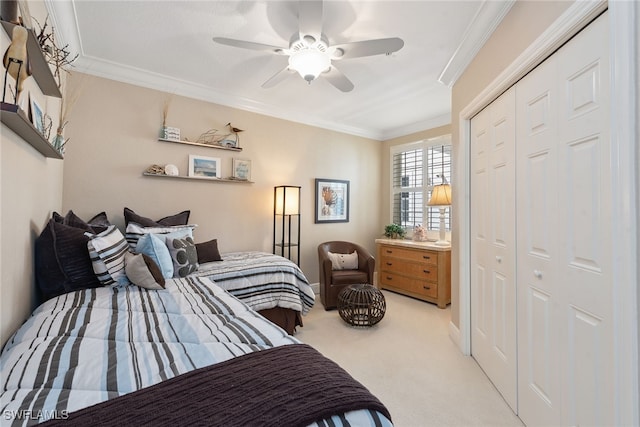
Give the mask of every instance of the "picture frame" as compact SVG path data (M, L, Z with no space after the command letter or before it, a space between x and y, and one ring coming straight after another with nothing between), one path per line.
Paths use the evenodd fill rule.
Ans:
M189 155L189 159L188 176L190 177L206 179L220 179L222 176L222 167L220 158L207 157L198 155Z
M232 177L237 180L250 181L251 179L251 160L232 158Z
M347 180L325 179L315 178L315 223L328 223L349 222L350 202L350 182Z
M41 106L37 102L34 98L30 98L31 114L31 119L34 126L42 135L44 132L44 114Z

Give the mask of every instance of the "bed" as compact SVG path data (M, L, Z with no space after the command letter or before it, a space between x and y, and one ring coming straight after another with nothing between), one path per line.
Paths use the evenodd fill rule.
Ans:
M87 221L82 220L71 210L64 216L55 213L36 241L36 280L42 301L62 294L81 289L105 286L116 282L126 284L129 278L122 273L126 252L143 253L157 265L163 278L192 275L198 277L208 277L246 303L252 308L293 335L297 326L302 326L302 316L314 305L314 294L305 276L296 264L280 256L256 251L225 253L221 256L216 239L195 243L192 238L197 225L187 224L190 211L184 211L155 221L137 214L130 209L124 208L126 228L123 233L109 221L105 212L101 212ZM177 240L191 246L186 267L177 265L178 251L171 251L166 242ZM105 252L118 248L113 254L94 251L93 256L87 248L90 242L94 245L101 244Z
M192 276L167 280L163 290L151 290L132 285L93 288L73 291L53 298L41 305L5 345L0 355L1 383L0 405L4 425L30 425L44 422L48 425L119 425L132 424L177 425L326 425L391 426L391 416L383 405L361 385L335 364L270 322L206 277Z
M315 295L303 273L298 266L289 260L278 255L256 251L225 253L221 255L222 261L211 262L200 264L198 270L190 275L200 277L207 277L258 312L287 331L289 334L293 334L297 326L302 326L302 317L313 307L315 300Z

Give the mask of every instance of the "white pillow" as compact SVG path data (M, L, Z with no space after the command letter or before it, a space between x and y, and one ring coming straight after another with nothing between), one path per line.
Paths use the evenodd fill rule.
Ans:
M139 224L132 222L130 222L127 226L125 231L126 239L130 246L131 250L136 250L137 243L141 236L151 233L152 234L162 235L176 232L180 233L180 237L186 236L193 237L193 230L197 225L165 226L149 227L145 227Z
M165 281L159 266L149 257L141 253L139 254L135 254L128 252L125 256L125 269L127 276L132 283L140 287L153 290L158 290L165 289Z
M87 244L88 249L94 271L99 281L104 285L118 284L125 285L130 284L125 272L125 256L128 251L128 245L122 233L117 229L115 225L111 225L104 231L98 234L88 233L84 235L90 238Z
M356 251L351 254L345 254L328 252L328 255L332 263L332 270L353 270L358 268L358 255Z

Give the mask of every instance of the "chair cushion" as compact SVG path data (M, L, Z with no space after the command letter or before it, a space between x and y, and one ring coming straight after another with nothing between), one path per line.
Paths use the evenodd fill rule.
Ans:
M332 272L332 277L331 284L334 285L354 284L365 283L369 283L369 281L367 273L359 270L336 270Z

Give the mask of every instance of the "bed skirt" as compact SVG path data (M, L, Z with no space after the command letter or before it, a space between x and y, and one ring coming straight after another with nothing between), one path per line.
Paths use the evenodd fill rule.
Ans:
M260 310L257 312L268 320L284 329L289 335L293 335L297 326L303 326L302 317L300 312L295 310L279 307L273 307L275 308Z

